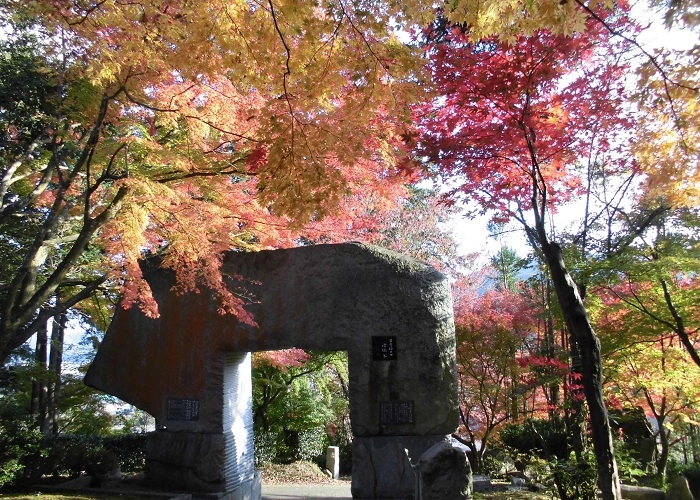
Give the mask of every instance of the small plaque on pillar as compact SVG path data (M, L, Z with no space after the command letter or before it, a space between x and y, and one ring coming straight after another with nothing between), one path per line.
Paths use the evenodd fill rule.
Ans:
M167 420L172 421L195 421L199 420L199 399L183 398L169 398L167 402Z
M372 340L373 360L378 361L388 361L397 359L396 352L396 336L373 336Z
M380 425L387 425L415 424L415 405L413 400L409 400L405 401L396 401L380 402Z

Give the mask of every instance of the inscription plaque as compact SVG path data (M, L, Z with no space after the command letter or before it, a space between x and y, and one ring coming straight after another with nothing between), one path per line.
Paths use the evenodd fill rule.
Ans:
M378 361L393 360L397 360L396 351L396 336L373 336L372 340L373 360Z
M405 401L396 401L380 402L380 424L384 425L415 424L415 415L414 413L415 405L413 400L409 400Z
M179 398L169 398L167 402L167 420L176 421L195 421L199 420L199 399Z

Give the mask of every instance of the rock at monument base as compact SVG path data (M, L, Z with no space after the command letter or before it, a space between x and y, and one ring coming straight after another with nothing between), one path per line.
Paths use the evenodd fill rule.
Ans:
M679 476L672 481L668 489L666 496L669 500L695 500L695 498L691 491L688 480L683 476Z
M147 438L146 453L147 458L145 470L144 482L150 486L206 492L223 492L227 487L222 473L223 469L225 442L223 435L197 432L178 432L156 431L148 434Z
M525 474L524 472L518 471L511 471L507 473L509 478L511 485L515 486L524 487L530 482L529 478Z
M352 479L351 490L353 498L360 499L384 498L389 499L414 499L416 481L414 472L405 451L408 450L409 456L419 457L437 442L441 442L446 439L446 435L432 435L430 436L385 436L363 437L355 436L353 440L352 461Z
M448 500L471 499L473 495L472 474L471 467L465 453L462 449L452 446L448 441L443 441L434 445L422 454L415 469L418 478L417 485L416 500Z
M489 476L487 475L473 475L472 480L473 492L485 492L489 491L493 489L493 485Z
M666 496L663 490L646 487L627 485L622 484L621 487L622 498L626 500L665 500Z

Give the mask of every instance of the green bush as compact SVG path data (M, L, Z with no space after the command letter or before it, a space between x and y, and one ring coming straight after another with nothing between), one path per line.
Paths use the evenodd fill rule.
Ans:
M552 457L562 460L568 459L568 449L566 433L562 425L555 421L538 419L529 419L522 423L507 424L501 429L499 436L502 443L517 454L531 457L536 456L548 460Z
M492 453L488 453L484 455L482 462L482 473L488 475L493 478L504 476L504 473L507 472L507 462L497 455Z
M128 474L140 472L145 468L145 461L146 434L122 434L124 435L111 436L103 438L103 445L105 449L115 454L118 459L120 468L122 472Z
M695 462L687 464L674 460L669 460L669 461L666 471L666 476L667 482L671 482L677 477L682 475L682 476L686 477L689 483L695 490L700 489L700 463Z
M635 457L635 453L631 450L629 445L624 441L618 440L615 444L615 455L621 481L627 484L638 484L643 477L645 477L646 473L640 461Z
M96 461L100 461L106 452L115 458L117 464L112 464L114 469L118 466L123 473L136 473L144 469L145 463L145 452L146 434L134 434L105 437L77 435L61 435L44 440L45 455L36 467L40 475L56 475L76 477L84 473L89 473L94 468Z
M595 467L589 461L583 460L576 460L573 456L568 460L558 460L550 463L552 481L557 492L562 500L566 499L577 500L596 500L596 488L597 472Z
M277 433L273 431L256 431L254 434L254 448L255 446L254 462L256 467L260 467L274 462L277 456Z
M37 430L32 428L24 421L15 419L0 422L0 487L13 483L22 477L29 463L34 462L43 452L43 435Z
M101 439L96 436L70 435L60 435L53 438L49 441L49 456L46 464L44 468L44 474L51 473L55 475L66 475L72 477L77 477L86 472L90 465L92 458L97 451L102 449Z
M94 476L103 476L119 468L119 459L115 453L104 448L99 448L91 451L88 455L89 463L87 464L86 471L87 475Z
M521 462L521 467L528 466L535 474L535 480L543 484L562 500L595 500L597 474L593 455L579 460L569 453L566 433L562 421L531 419L519 424L507 424L501 431L499 435L501 442L513 452L516 462Z
M325 451L328 445L328 439L326 433L325 428L315 428L301 431L298 434L298 439L297 458L300 460L312 460L321 456L325 457Z

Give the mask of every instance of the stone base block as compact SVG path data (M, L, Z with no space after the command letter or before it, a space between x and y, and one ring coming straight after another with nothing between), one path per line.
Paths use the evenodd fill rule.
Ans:
M225 492L226 488L224 473L224 455L225 443L223 434L216 434L196 432L180 432L156 431L148 434L146 449L146 463L144 477L144 481L147 485L171 490L175 489L196 492Z
M431 435L427 436L390 436L354 437L352 455L352 476L351 491L354 499L371 499L375 498L396 499L413 499L415 494L416 478L406 453L415 461L427 450L435 444L446 439L446 435Z
M253 477L250 481L245 482L233 491L227 493L220 497L220 500L261 500L262 496L262 476L261 471L256 470Z

